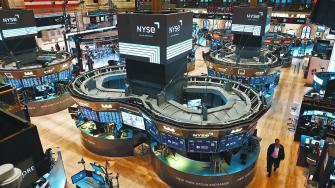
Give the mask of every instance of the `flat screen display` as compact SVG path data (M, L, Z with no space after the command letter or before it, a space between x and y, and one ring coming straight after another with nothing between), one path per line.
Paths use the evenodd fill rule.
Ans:
M145 130L145 127L143 117L136 115L126 112L121 112L122 119L124 124L137 128L143 130Z
M217 141L209 140L194 139L190 139L188 142L188 151L190 152L207 153L215 153L217 149Z
M5 79L4 82L12 86L12 87L19 88L23 87L21 80L17 79L18 80L14 79Z
M201 99L195 99L193 100L189 100L187 104L187 107L191 109L196 110L200 108L201 106Z
M83 115L90 120L96 121L99 122L99 120L96 112L88 108L84 107L82 107L81 110Z
M184 151L185 149L185 140L181 138L165 133L162 132L161 135L161 142L169 147Z
M71 78L70 71L68 68L67 70L61 71L59 74L59 80L67 80Z
M34 16L33 11L29 10L16 10L10 9L12 10L1 10L0 13L0 28L4 30L9 29L23 28L28 27L32 27L36 26L35 20Z
M144 114L143 115L144 121L147 132L155 139L158 141L160 141L160 135L158 129L156 127L154 122L148 117Z
M46 75L42 77L42 83L44 84L53 83L58 81L58 75L56 74L48 74L50 75Z
M224 151L226 151L235 148L239 147L243 144L244 138L244 134L242 133L238 134L235 134L226 136L221 138L220 142L219 151L219 152Z
M41 80L38 78L25 78L27 79L22 79L23 86L26 87L32 87L40 85L42 85Z
M99 172L104 173L104 170L99 166L93 163L90 163L91 167L96 171Z
M101 184L104 184L105 183L104 178L103 176L102 178L102 176L95 173L92 173L92 175L93 179Z
M75 184L82 179L86 177L86 172L87 171L83 170L78 173L72 176L71 177L72 184Z
M117 130L119 130L122 126L122 121L120 112L98 112L100 122L107 123L113 123L111 122L115 123Z

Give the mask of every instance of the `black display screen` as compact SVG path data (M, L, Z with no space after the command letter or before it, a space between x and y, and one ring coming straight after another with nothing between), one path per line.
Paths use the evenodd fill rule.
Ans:
M169 147L174 148L178 150L185 150L185 140L181 138L165 133L162 132L161 135L161 143L167 145Z
M198 139L192 139L188 140L188 151L190 152L207 153L215 153L217 150L217 141L210 140Z
M12 29L28 27L32 27L36 26L35 20L34 16L33 11L29 10L16 10L13 9L9 10L0 10L0 28L3 30L8 29Z
M35 18L36 26L38 27L49 26L63 24L60 22L63 16L61 15L55 15L53 16L41 17Z

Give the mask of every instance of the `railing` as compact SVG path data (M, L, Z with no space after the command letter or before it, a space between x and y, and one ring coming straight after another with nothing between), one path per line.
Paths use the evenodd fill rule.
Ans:
M199 128L199 124L193 123L180 121L163 115L154 109L151 103L145 101L135 96L128 96L122 99L115 99L97 98L93 96L90 96L83 92L80 87L84 80L93 78L100 75L104 75L110 73L115 72L125 71L125 66L113 66L111 67L103 67L99 69L91 71L80 76L76 78L69 84L68 89L72 96L85 100L93 102L118 102L130 105L138 108L152 118L156 120L180 127L191 128ZM243 93L249 97L251 102L251 111L244 117L239 119L226 122L219 124L208 124L207 123L208 127L204 126L200 128L229 128L248 124L252 122L256 121L267 111L267 107L265 105L264 98L260 96L254 91L249 87L240 83L226 79L222 78L216 78L205 76L191 76L183 79L179 79L179 81L185 81L184 79L189 83L205 86L209 84L213 86L219 87L223 88L224 83L231 82L233 86L233 90Z
M256 68L265 69L274 68L278 67L282 65L282 61L279 61L278 57L275 56L271 51L267 51L265 54L265 57L271 59L272 63L268 64L251 64L253 63L247 64L240 63L238 64L234 64L230 62L233 60L225 59L223 56L222 60L215 58L216 55L222 51L226 51L229 54L233 53L232 50L226 47L223 47L223 48L217 51L205 53L203 55L204 60L208 61L212 63L225 65L228 66L234 66L242 68Z

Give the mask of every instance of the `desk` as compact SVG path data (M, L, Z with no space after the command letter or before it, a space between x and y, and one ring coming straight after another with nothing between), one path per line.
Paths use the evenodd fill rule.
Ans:
M231 164L229 165L222 164L222 170L213 170L209 161L199 161L187 158L177 153L174 156L170 154L165 157L158 151L153 150L156 143L151 143L151 162L156 173L161 179L172 187L194 188L195 187L210 187L214 188L223 187L234 187L239 188L246 187L254 177L256 170L255 165L260 152L260 146L258 142L254 151L248 153L248 159L245 164L241 164L240 159L241 151L233 155L231 159Z

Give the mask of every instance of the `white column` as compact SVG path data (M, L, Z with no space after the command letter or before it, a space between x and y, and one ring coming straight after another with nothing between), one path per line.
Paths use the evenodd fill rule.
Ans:
M335 72L335 45L334 45L331 56L328 68L328 72Z

